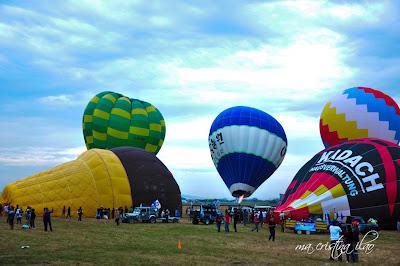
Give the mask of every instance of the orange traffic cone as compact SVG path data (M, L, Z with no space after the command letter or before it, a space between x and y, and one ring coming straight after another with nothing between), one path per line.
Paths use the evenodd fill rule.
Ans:
M181 241L179 239L178 242L178 246L177 244L178 249L178 253L180 254L182 249Z

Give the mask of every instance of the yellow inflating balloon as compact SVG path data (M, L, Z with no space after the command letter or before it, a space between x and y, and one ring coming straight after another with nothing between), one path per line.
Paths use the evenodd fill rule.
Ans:
M42 215L44 206L54 210L54 215L59 217L64 206L70 206L71 210L75 211L81 206L84 211L84 216L95 217L97 208L101 206L115 208L132 205L131 191L129 181L125 170L118 157L112 152L108 150L94 149L85 152L75 160L63 164L7 185L4 189L2 194L3 202L9 202L25 207L30 206L35 209L37 214Z

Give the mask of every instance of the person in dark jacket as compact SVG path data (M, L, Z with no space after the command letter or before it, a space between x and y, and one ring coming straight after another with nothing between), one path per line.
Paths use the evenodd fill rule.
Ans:
M29 219L30 228L35 228L35 220L36 216L35 209L31 209L30 220Z
M274 242L275 240L275 230L276 224L274 220L274 218L270 218L268 225L269 225L269 231L270 233L269 240L271 240L271 237Z
M217 214L216 221L217 231L220 232L220 230L222 222L222 218L220 214Z
M77 210L78 216L78 221L82 221L82 217L83 213L82 207L79 207L78 212Z
M66 219L67 218L71 218L71 210L70 206L68 206L67 213Z
M239 216L238 210L236 209L235 209L233 217L234 229L235 232L237 232L237 224L239 220L240 217Z
M44 227L44 231L48 231L47 229L49 225L49 228L52 233L51 217L51 213L54 211L52 210L51 212L48 208L44 208L43 219Z
M353 255L353 262L358 262L359 258L358 257L358 252L357 248L356 248L360 240L359 236L360 232L359 227L358 228L359 223L357 221L353 221L355 222L352 222L352 238L354 250Z
M8 209L8 213L7 220L11 230L15 229L14 228L14 225L15 211L13 206L10 206Z
M347 247L346 254L346 260L349 264L349 262L354 262L354 248L353 244L354 244L353 238L353 234L351 225L347 225L343 234L344 239L344 243Z

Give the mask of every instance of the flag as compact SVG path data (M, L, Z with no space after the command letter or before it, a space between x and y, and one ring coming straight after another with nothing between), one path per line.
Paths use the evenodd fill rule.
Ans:
M154 207L158 209L161 209L161 205L159 201L158 200L158 199L152 203L152 207Z

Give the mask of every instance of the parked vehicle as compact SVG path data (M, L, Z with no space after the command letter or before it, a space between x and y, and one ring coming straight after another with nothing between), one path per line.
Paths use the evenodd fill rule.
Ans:
M379 231L379 225L376 223L368 223L360 216L348 216L343 219L344 222L340 223L340 225L342 229L346 227L347 225L351 225L352 222L358 222L358 226L361 234L365 234L371 231L376 230L374 231Z
M193 204L191 213L192 221L193 224L199 224L200 222L207 225L214 223L216 219L217 215L222 215L222 213L213 205L194 205Z
M158 211L157 208L153 207L136 207L133 211L132 213L126 213L123 222L130 223L137 222L141 222L156 223L158 215Z

